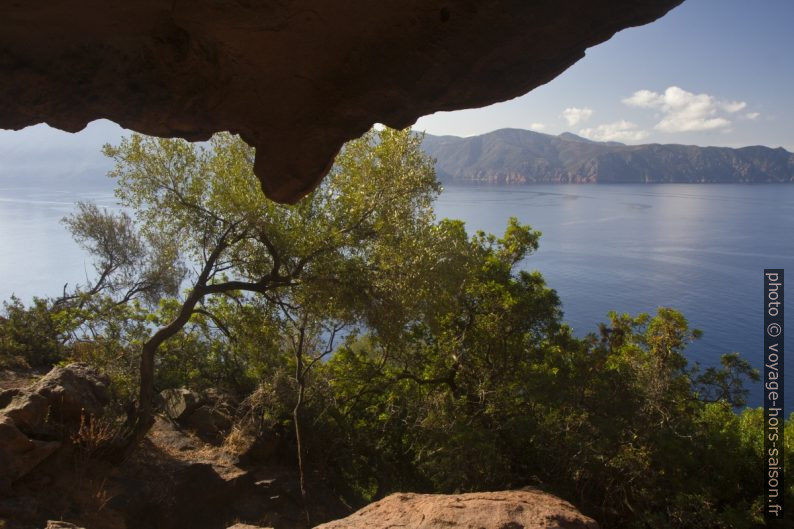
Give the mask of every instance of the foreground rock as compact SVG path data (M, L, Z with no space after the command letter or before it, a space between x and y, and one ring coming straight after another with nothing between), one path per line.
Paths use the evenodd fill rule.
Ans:
M28 473L61 446L60 438L68 431L79 427L80 421L87 417L99 415L109 400L108 378L86 364L74 363L67 366L55 368L37 382L26 388L14 388L0 392L0 488L6 487Z
M598 529L598 524L592 519L581 514L569 503L549 494L534 490L519 490L515 491L473 493L454 495L411 494L403 493L394 494L368 506L345 518L317 526L315 529L382 529L398 527L414 529Z
M54 368L37 382L26 388L17 388L0 392L0 413L11 419L23 432L30 434L54 434L58 428L71 423L79 423L82 416L99 416L109 401L109 380L107 376L85 364L73 363L66 366Z
M6 488L12 483L29 472L61 446L59 441L44 441L31 439L17 428L11 419L0 414L0 488Z
M401 129L427 113L483 106L515 97L548 82L585 55L585 49L610 38L618 30L654 21L683 0L604 0L455 2L436 0L374 3L370 0L263 2L223 0L181 2L151 0L144 2L4 2L0 26L0 128L18 129L42 122L74 133L96 118L108 118L123 126L145 134L205 140L215 131L235 131L256 148L255 170L267 195L279 201L296 201L321 180L343 142L361 135L377 121Z

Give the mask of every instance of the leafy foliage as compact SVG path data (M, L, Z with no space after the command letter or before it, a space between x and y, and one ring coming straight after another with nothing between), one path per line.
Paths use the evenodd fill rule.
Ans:
M66 351L62 331L56 316L50 309L48 300L41 298L35 298L29 307L25 307L19 298L13 297L2 305L5 316L0 316L0 367L6 368L21 367L34 367L50 365L63 357Z
M729 376L693 378L681 353L693 334L681 314L663 307L654 317L611 314L600 335L577 340L554 318L555 299L538 284L528 289L521 273L500 284L466 289L488 295L468 301L472 307L489 300L484 319L473 318L469 327L443 327L429 336L425 331L409 337L415 353L408 368L403 357L387 356L383 346L368 339L341 350L328 364L333 387L335 439L348 439L332 449L344 475L360 484L361 493L374 498L395 490L460 491L509 488L527 485L541 486L566 497L608 526L665 527L751 527L760 520L763 495L760 480L751 480L763 466L760 411L748 409L738 416L722 388L724 379L739 380L745 368L729 355L725 369ZM713 403L696 398L704 387L707 393L725 395ZM455 344L450 348L437 346L448 340ZM505 286L514 296L500 292Z

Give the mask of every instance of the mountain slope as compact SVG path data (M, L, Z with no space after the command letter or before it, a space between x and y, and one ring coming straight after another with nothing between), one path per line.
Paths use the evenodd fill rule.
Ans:
M702 147L671 144L626 145L615 142L596 142L568 133L555 136L519 129L502 129L484 135L465 138L426 135L423 144L425 151L437 160L437 172L441 182L470 183L699 183L749 183L794 182L794 155L784 149L755 146L736 149L721 147Z

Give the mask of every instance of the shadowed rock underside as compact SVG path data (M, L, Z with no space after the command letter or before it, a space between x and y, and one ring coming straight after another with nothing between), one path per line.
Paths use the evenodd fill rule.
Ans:
M104 117L132 130L151 135L203 140L224 129L239 134L258 149L255 169L266 194L276 200L292 203L312 189L325 175L342 143L364 133L376 121L398 129L408 126L424 114L486 105L518 96L552 79L583 56L587 48L610 38L617 30L652 22L682 0L458 0L351 0L347 2L218 0L145 0L123 3L92 0L58 2L1 2L0 32L0 128L18 129L43 122L67 131L78 131L94 120Z

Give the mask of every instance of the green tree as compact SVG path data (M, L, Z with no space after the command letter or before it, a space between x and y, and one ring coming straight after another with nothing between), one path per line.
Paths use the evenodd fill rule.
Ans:
M399 326L399 311L409 286L423 284L415 262L428 257L420 242L433 221L432 201L438 189L431 161L419 150L420 139L409 131L372 132L346 146L324 183L296 206L279 205L263 198L252 170L253 150L238 138L227 134L216 135L207 145L133 135L116 147L105 146L105 154L117 162L110 175L118 180L117 194L123 205L134 212L134 228L123 213L107 219L92 206L84 206L68 222L73 232L98 259L99 284L109 285L106 292L120 293L120 303L142 296L143 292L125 293L143 277L141 263L157 262L188 263L183 285L188 287L178 301L161 307L156 328L141 346L137 438L147 431L151 420L156 352L195 318L210 320L222 329L224 320L212 310L219 305L209 299L226 296L246 300L258 295L282 308L281 318L294 312L290 307L301 306L299 312L317 321L359 321L385 328L384 321ZM149 241L131 248L132 257L120 256L118 241ZM102 223L112 227L116 237L106 238ZM108 254L123 264L114 267ZM134 273L127 273L127 263L133 263ZM304 352L295 357L302 363Z
M539 233L511 218L503 238L479 232L469 239L459 221L443 221L437 228L448 242L438 254L436 290L426 298L425 305L397 336L372 335L340 349L328 365L338 407L335 417L341 438L355 438L356 453L349 456L353 467L342 471L349 474L363 473L357 478L374 497L396 490L451 490L484 488L511 483L509 429L518 428L530 397L523 385L536 378L532 368L547 343L566 333L559 323L560 313L557 295L546 286L540 274L516 269L523 259L538 247ZM503 411L511 417L511 422L501 421ZM446 270L444 264L452 264L453 270ZM350 453L341 448L333 453Z
M533 485L561 494L607 525L634 527L751 527L757 520L761 487L745 478L762 464L758 425L732 411L744 399L743 381L758 375L735 355L726 355L721 368L690 369L683 354L688 343L700 336L678 311L661 307L655 316L612 313L598 333L578 340L562 322L557 296L545 286L539 274L519 271L516 266L537 243L537 234L511 220L504 238L476 234L461 257L468 273L457 291L438 312L428 311L393 343L373 334L342 348L327 364L334 408L326 427L342 440L332 448L338 468L367 500L398 490L454 491L499 489Z

